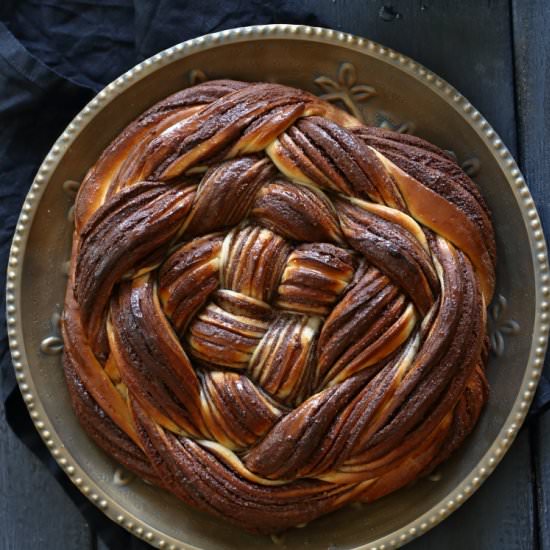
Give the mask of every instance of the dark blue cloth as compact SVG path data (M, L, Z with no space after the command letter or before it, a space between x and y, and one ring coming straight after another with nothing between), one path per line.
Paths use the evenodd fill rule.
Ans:
M53 0L0 0L0 288L5 289L5 275L10 243L24 197L42 160L55 140L74 116L93 95L123 72L140 61L171 45L199 35L228 28L253 24L282 22L332 26L302 8L299 1L221 0L133 0L74 0L65 2ZM0 305L0 369L2 394L8 420L14 431L49 468L107 545L119 548L129 547L132 536L110 522L76 490L56 464L36 433L15 384L7 343L5 323L5 303ZM547 408L550 401L550 384L543 378L532 409L535 413Z

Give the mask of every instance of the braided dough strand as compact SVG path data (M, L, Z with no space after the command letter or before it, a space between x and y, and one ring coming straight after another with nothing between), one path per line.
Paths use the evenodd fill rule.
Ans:
M219 80L185 89L158 103L132 123L108 147L88 173L77 196L71 268L63 320L65 372L75 412L92 439L137 475L170 491L189 504L255 532L272 533L307 522L355 500L373 501L428 473L457 449L474 427L488 395L484 370L487 358L486 309L494 289L496 252L489 211L475 185L449 155L423 140L361 125L356 119L306 92L280 85Z

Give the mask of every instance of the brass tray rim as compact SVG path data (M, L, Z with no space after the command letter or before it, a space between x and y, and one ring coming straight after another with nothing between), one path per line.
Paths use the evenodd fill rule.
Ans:
M344 46L384 61L419 80L453 107L475 131L492 153L503 172L517 200L527 230L534 270L536 311L529 357L522 382L512 408L498 436L470 474L441 501L412 522L373 542L358 546L356 550L379 550L401 546L437 525L471 496L495 468L511 445L524 421L542 372L550 327L549 319L550 277L546 243L537 209L524 179L512 155L492 127L464 96L437 75L410 58L368 39L330 29L301 25L273 24L241 27L205 35L175 45L141 62L109 84L90 101L71 122L54 144L41 165L26 197L15 230L8 263L6 294L6 315L10 350L18 384L34 424L55 460L81 492L113 521L157 548L185 549L199 549L165 534L127 511L87 475L64 446L47 415L33 380L32 369L28 363L23 339L21 309L21 284L23 260L32 221L51 176L66 152L79 134L101 109L134 83L167 64L190 54L227 44L264 38L315 41L336 46Z

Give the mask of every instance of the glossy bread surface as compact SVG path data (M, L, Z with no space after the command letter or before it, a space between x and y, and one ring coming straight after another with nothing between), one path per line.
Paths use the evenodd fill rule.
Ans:
M188 503L255 532L272 533L303 524L354 501L371 502L427 474L459 447L476 423L488 396L484 369L487 360L486 307L494 294L496 250L490 214L477 188L449 154L422 139L370 127L307 92L278 84L217 80L187 88L158 103L133 122L111 143L85 177L76 201L72 259L63 322L65 371L73 405L84 428L101 447L139 476L170 491Z

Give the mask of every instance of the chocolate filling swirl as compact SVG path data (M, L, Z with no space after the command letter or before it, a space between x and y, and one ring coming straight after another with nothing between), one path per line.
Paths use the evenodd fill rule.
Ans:
M200 84L172 95L139 117L116 138L88 173L77 196L72 259L63 320L65 372L74 409L87 433L107 452L139 476L171 492L189 504L254 532L273 533L307 522L354 501L372 501L425 475L458 448L473 428L487 399L485 310L494 289L495 243L489 212L475 184L446 153L421 139L363 126L356 119L306 92L280 85L222 80Z

